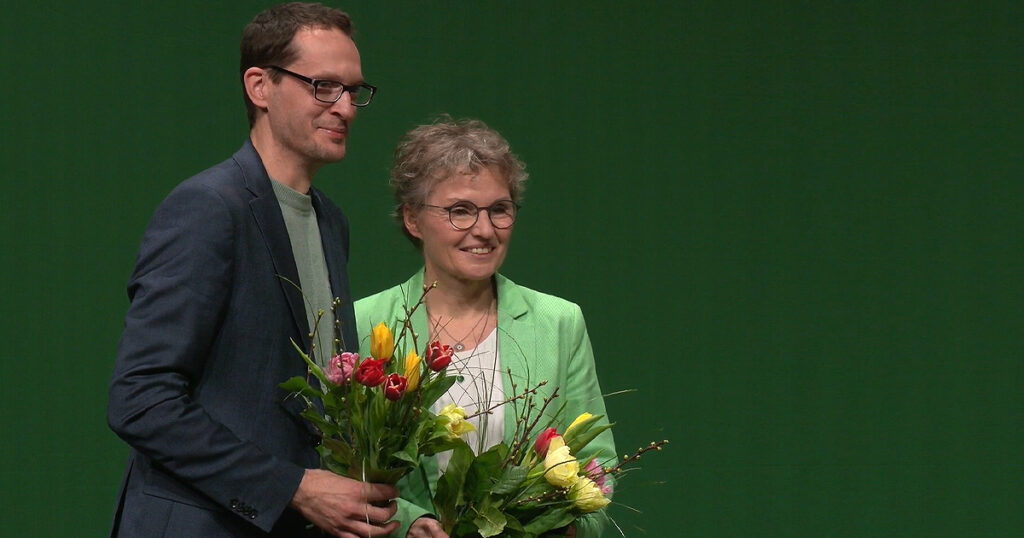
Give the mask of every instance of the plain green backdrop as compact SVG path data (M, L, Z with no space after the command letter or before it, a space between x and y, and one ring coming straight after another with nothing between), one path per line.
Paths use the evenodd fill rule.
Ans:
M347 160L321 171L315 182L346 210L352 223L352 285L358 297L405 279L419 259L388 219L387 169L400 134L440 113L481 118L506 135L532 175L504 274L523 284L576 301L585 311L605 391L636 390L607 400L621 453L660 438L672 443L622 482L611 512L627 536L1014 536L1024 532L1024 299L1021 213L1024 129L1024 12L1017 2L350 2L366 77L381 90L353 127ZM118 2L18 2L2 16L2 270L1 536L100 536L107 530L127 449L105 426L106 389L127 304L124 288L141 234L155 206L179 181L231 155L248 133L236 70L240 29L266 2Z

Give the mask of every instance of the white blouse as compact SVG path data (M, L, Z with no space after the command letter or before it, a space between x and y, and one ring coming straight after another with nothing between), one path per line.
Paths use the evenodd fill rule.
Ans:
M506 398L503 386L503 375L497 343L497 329L494 329L476 348L454 353L452 361L448 368L448 375L462 376L462 380L455 383L433 406L433 410L436 414L445 406L452 403L464 409L468 416L480 411L496 406ZM468 420L477 429L462 437L477 455L503 441L504 429L504 405L493 410L490 414L484 413ZM450 460L451 451L447 451L437 455L439 469L442 473Z

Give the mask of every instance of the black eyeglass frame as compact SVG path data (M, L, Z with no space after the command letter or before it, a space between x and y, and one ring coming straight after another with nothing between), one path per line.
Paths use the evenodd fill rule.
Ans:
M447 206L440 206L428 204L418 204L422 207L427 207L445 210L448 215L448 219L450 223L456 230L463 231L471 229L477 224L480 212L486 210L490 222L493 227L497 229L509 229L514 225L518 217L518 213L521 208L519 204L509 199L504 199L496 201L490 205L485 207L480 207L473 203L468 201L459 201ZM514 209L512 216L512 222L507 226L499 226L493 220L491 209L497 205L506 203L510 203ZM474 208L474 221L469 225L465 227L460 227L456 225L452 217L452 209L457 207Z
M270 65L262 67L265 69L273 69L291 76L313 86L313 96L317 101L332 104L337 102L344 93L363 88L369 90L369 96L365 103L359 104L352 101L352 105L358 107L364 107L369 105L372 101L377 89L375 86L365 83L350 85L337 81L325 79L314 79L294 72L276 65ZM319 86L324 83L337 84L341 86L342 90L334 100L326 100L317 96Z

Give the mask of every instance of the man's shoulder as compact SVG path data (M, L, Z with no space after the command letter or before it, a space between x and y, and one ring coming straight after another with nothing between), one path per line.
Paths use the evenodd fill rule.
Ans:
M244 187L243 175L241 169L233 158L229 158L196 174L180 183L178 188L190 189L201 188L221 191Z
M167 197L171 199L175 198L214 197L219 198L227 203L237 202L245 198L244 194L248 191L245 171L239 158L245 149L244 145L241 150L233 156L194 175L178 184Z

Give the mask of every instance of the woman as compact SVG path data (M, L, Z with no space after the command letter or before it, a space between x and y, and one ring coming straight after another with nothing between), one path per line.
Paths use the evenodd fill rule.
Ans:
M557 430L561 431L580 413L606 414L595 370L591 345L580 309L576 304L517 285L498 273L507 252L527 174L503 138L480 121L443 119L438 123L417 127L405 136L396 151L391 181L396 201L395 215L407 237L421 250L425 266L406 282L355 303L357 325L370 328L379 322L404 318L405 311L420 299L424 283L436 283L412 319L420 343L437 340L455 349L455 357L449 369L464 376L438 404L455 403L470 413L493 406L529 386L546 381L540 393L548 396L557 386L559 397L552 407L566 403ZM439 473L438 458L424 461L425 473L414 474L399 486L403 497L398 516L403 525L397 536L445 536L438 522L429 517L431 510L430 491L434 491ZM478 417L475 433L467 440L477 453L512 437L515 425L514 406L504 405L503 411ZM567 533L581 537L600 535L607 516L597 512L580 518ZM582 456L599 453L602 461L616 457L611 432L607 431L589 444Z

